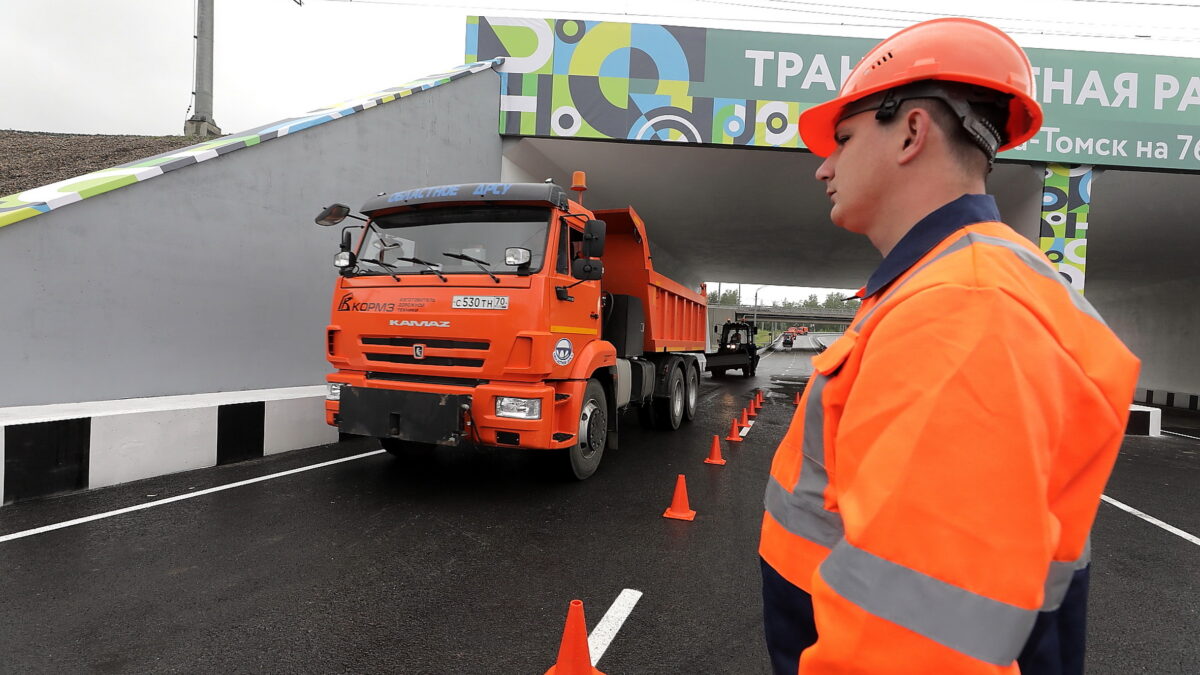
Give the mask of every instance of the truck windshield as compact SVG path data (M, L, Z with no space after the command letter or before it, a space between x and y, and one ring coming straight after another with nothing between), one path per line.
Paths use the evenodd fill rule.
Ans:
M481 268L471 258L484 262L493 273L501 275L518 273L518 267L506 264L505 249L516 247L530 250L530 262L520 270L524 272L539 270L544 260L551 209L544 207L512 206L471 206L422 209L380 217L374 221L375 229L370 229L357 257L368 264L359 270L363 274L414 274L429 273L429 266L412 260L424 261L437 265L444 274L482 274ZM382 261L388 268L370 265L370 260ZM446 253L462 255L468 259L449 258Z

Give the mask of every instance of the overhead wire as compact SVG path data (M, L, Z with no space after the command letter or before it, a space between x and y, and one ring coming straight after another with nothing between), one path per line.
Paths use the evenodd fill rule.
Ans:
M912 21L906 18L842 13L835 12L741 2L730 0L693 0L691 1L715 5L723 5L772 11L804 13L823 15L842 16L848 18L898 22L898 24L884 27L904 27ZM1051 30L1033 30L1016 27L999 26L1008 33L1036 35L1109 39L1146 39L1152 36L1135 34L1129 35L1117 35L1102 33L1086 33ZM1200 38L1156 37L1157 40L1180 42L1198 42ZM869 25L844 22L839 25L854 26L864 26ZM939 16L938 12L920 12L928 16ZM765 0L769 2L787 2L787 0ZM1154 27L1163 30L1174 30L1163 27ZM877 10L881 11L899 11L897 10Z
M1109 27L1136 28L1146 28L1166 30L1200 30L1200 26L1171 27L1159 25L1087 22L1070 19L1036 18L982 15L973 13L961 13L957 15L983 20L1011 22L1034 23L1069 23L1073 25ZM848 9L912 15L916 15L921 17L940 14L939 12L922 10L881 8L829 3L811 2L800 0L767 0L771 2L788 5L796 5L842 9Z
M753 18L650 13L635 13L585 9L571 9L564 11L597 16L632 17L652 17L675 19L762 24L776 24L896 29L910 25L911 21L898 17L883 17L828 13L833 16L876 21L885 21L890 23L869 23L862 21L825 21L775 18ZM512 6L499 7L474 3L434 3L422 0L318 0L347 4L384 5L433 9L451 8L489 11L524 12L553 15L561 11L540 7L528 7ZM1097 33L1082 33L1048 30L1031 30L1019 28L1004 28L1009 33L1046 36L1133 40L1148 39L1149 35L1117 35ZM729 0L691 0L711 4L785 12L812 13L805 10L768 5L736 2ZM1200 42L1200 38L1159 37L1153 39L1174 42Z

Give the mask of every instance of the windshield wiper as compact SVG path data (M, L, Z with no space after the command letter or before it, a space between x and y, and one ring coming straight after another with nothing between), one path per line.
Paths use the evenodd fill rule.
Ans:
M442 255L455 259L473 262L475 264L492 278L496 283L500 283L500 278L490 271L487 262L462 253L455 253L443 252Z
M398 257L397 260L399 260L424 265L433 273L439 277L443 282L447 282L448 280L445 275L442 274L438 266L434 264L415 257Z
M398 268L391 265L380 260L376 259L361 258L357 262L364 262L379 265L387 270L392 278L398 282L403 282L398 273Z

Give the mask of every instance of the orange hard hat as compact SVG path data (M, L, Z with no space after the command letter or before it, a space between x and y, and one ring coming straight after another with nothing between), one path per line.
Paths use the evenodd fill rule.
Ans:
M806 146L818 156L827 156L835 150L834 130L848 105L872 95L912 83L931 80L980 87L1009 96L1007 122L998 150L1006 150L1021 144L1039 131L1043 117L1041 108L1034 97L1034 82L1030 62L1024 51L1006 34L990 24L968 18L941 18L919 23L904 29L881 42L865 55L848 76L836 98L803 111L799 119L799 132Z

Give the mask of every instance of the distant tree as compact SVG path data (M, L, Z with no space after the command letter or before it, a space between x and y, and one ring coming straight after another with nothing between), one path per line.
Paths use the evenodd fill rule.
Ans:
M860 302L857 298L843 296L842 292L834 292L826 295L825 299L820 306L829 309L855 309L859 306Z
M817 308L822 306L821 302L816 294L810 294L806 299L799 304L799 307L806 308Z
M708 293L708 305L736 305L740 304L740 295L737 289L723 290L719 295L715 291Z

